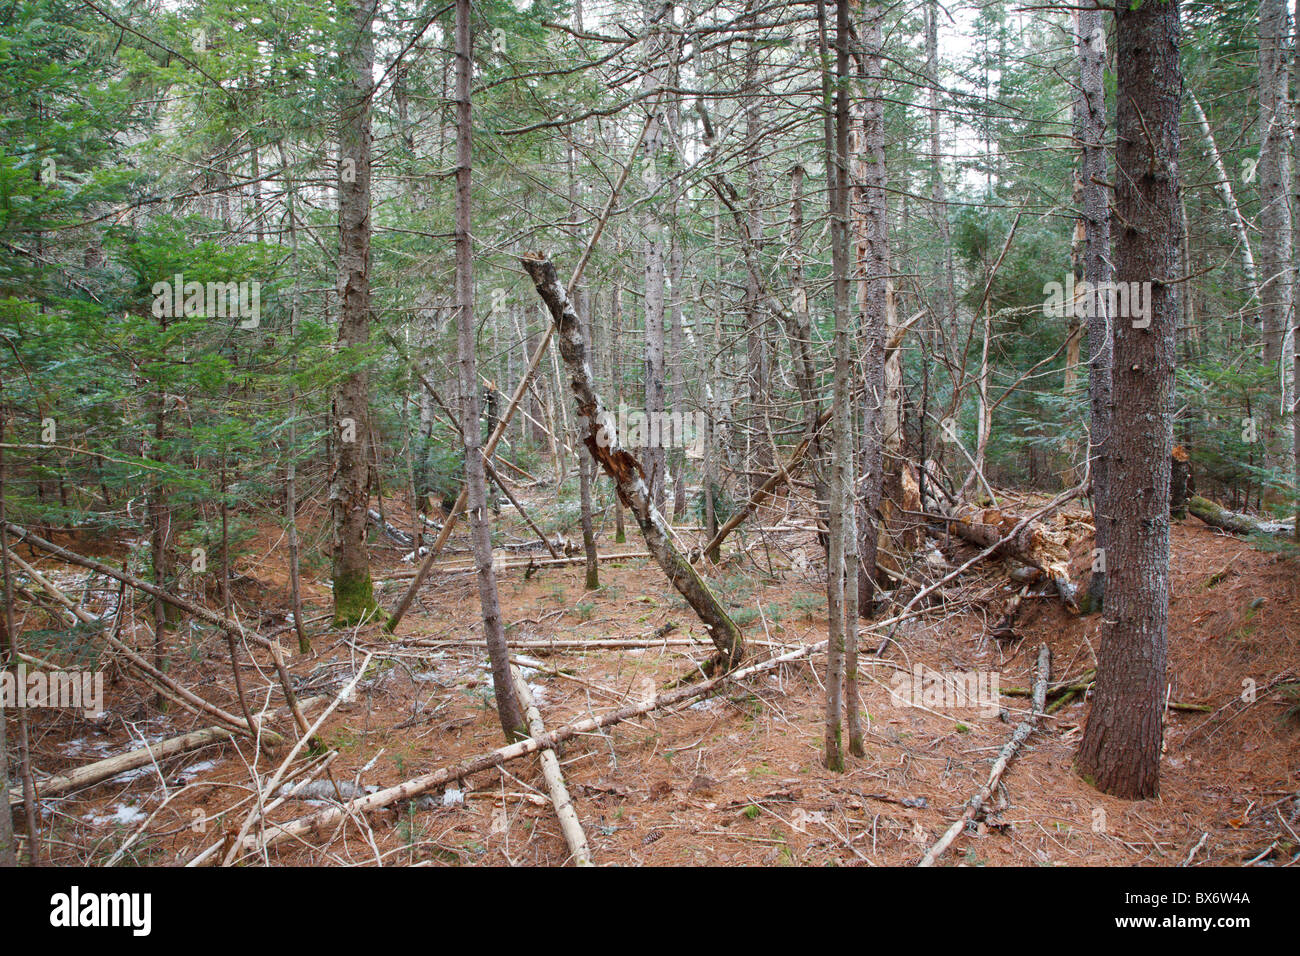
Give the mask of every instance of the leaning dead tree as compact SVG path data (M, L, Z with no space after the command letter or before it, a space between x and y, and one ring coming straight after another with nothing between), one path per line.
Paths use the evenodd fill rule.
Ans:
M551 314L558 337L560 353L570 373L578 414L578 427L586 432L581 437L595 460L613 480L620 499L635 517L651 554L672 583L699 616L721 656L721 663L729 668L743 658L743 637L737 625L691 566L687 558L674 546L665 520L654 505L643 469L637 458L620 445L614 421L595 390L592 368L580 321L549 257L539 253L520 259Z

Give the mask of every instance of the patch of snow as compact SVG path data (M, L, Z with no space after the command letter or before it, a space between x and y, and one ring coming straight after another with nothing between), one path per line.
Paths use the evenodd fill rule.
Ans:
M218 763L217 759L200 761L185 768L176 776L183 780L197 776L199 774L215 768Z
M129 825L143 820L146 816L145 812L141 809L123 804L116 804L110 813L102 814L91 813L82 818L96 826L101 826L111 823L119 825Z
M148 776L154 773L154 765L151 763L140 767L122 772L111 778L112 782L122 783L127 782L143 777Z

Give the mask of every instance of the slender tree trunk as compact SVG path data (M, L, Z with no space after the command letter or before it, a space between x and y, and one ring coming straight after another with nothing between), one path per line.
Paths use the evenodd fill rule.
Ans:
M749 413L746 434L746 478L743 486L750 495L760 481L754 475L772 470L774 459L768 433L769 383L771 360L762 290L757 272L751 269L747 271L744 303L746 355L746 378ZM746 22L754 34L750 39L745 57L744 96L745 141L744 158L746 194L746 232L755 260L761 262L764 245L763 203L765 199L763 156L765 151L762 78L760 73L762 45L759 41L754 0L746 2Z
M947 350L949 362L956 368L959 333L958 326L954 266L944 179L939 107L938 26L939 5L936 0L927 0L925 18L925 42L927 91L929 122L931 208L938 232L941 273L938 278L940 289L937 328L939 334L936 340Z
M848 387L849 313L848 208L847 21L846 0L837 2L837 28L833 69L829 42L825 0L817 0L826 164L829 193L835 335L834 419L835 437L830 464L828 579L828 613L829 623L824 748L826 766L833 771L844 770L842 701L844 696L846 639L845 588L846 552L846 513L853 509L846 506L845 468L852 459L849 442Z
M655 96L664 87L672 14L672 0L646 0L647 39L645 88L650 97L647 104L655 113L644 139L645 163L642 174L647 196L650 202L643 220L644 242L644 306L646 350L644 368L645 411L648 422L657 421L665 410L665 221L657 206L661 184L659 166L664 134L663 105ZM643 456L648 473L651 496L656 508L663 512L665 499L664 480L666 457L662 443L648 440Z
M1075 130L1082 149L1080 201L1084 234L1082 276L1091 289L1103 288L1111 281L1110 250L1110 216L1108 188L1104 72L1106 53L1105 15L1100 8L1079 11L1077 44L1080 73L1079 91L1075 105ZM1093 571L1089 587L1088 606L1100 611L1104 597L1105 568L1112 517L1107 501L1110 446L1112 431L1112 317L1108 314L1109 295L1095 295L1087 314L1089 380L1091 499L1095 532Z
M337 438L329 494L333 532L333 590L335 626L354 626L380 612L374 597L366 538L369 502L370 447L369 380L365 352L370 340L371 134L371 105L374 59L372 25L375 0L352 0L350 28L342 32L348 76L340 126L339 175L338 185L340 246L338 287L340 303L339 349L354 352L349 360L356 365L335 390L334 407Z
M1230 216L1230 222L1239 247L1243 265L1252 295L1258 297L1258 278L1255 260L1246 224L1232 186L1232 180L1222 160L1211 125L1199 101L1191 91L1187 91L1187 97L1206 143L1215 172L1218 187ZM1298 198L1300 198L1300 185L1297 184ZM1101 39L1104 44L1104 32ZM1295 167L1300 170L1300 163Z
M862 26L866 94L862 108L860 166L856 208L859 310L862 322L861 362L864 379L864 427L860 460L861 497L857 499L856 513L860 567L857 577L857 605L860 616L869 617L874 607L885 461L884 454L888 409L885 352L889 321L889 276L890 260L887 209L882 55L882 8L877 2L867 5ZM857 755L861 748L860 732L856 747L851 726L850 750Z
M151 560L155 584L162 589L170 589L170 542L171 518L164 481L156 476L151 482L147 503L150 528ZM154 633L153 640L153 666L160 672L166 672L166 632L171 612L164 602L155 599L153 606ZM164 460L162 447L166 437L165 394L160 383L153 397L153 446L149 454L157 461ZM155 706L161 711L167 708L167 700L159 693L155 698Z
M623 310L622 305L622 286L616 282L611 292L611 329L609 345L609 366L616 408L621 408L623 403L622 357L621 352ZM623 502L615 490L614 499L615 531L614 541L618 544L626 543L626 533ZM621 257L623 251L621 239L616 239L615 250L616 256Z
M0 446L0 572L3 576L2 591L4 601L2 626L6 640L0 654L0 672L12 665L17 646L17 628L14 616L13 581L6 524L5 493L5 460ZM28 840L28 863L32 866L39 866L39 834L36 811L36 796L31 765L31 755L27 716L23 702L19 700L17 710L19 768L25 807L25 822ZM12 827L12 816L7 797L9 786L5 709L0 701L0 789L6 794L0 813L0 865L16 865L16 844ZM0 400L0 445L4 444L8 409Z
M289 450L285 464L285 516L288 550L291 599L291 610L300 653L305 654L311 650L302 616L300 573L300 549L296 517L297 500L296 487L297 432L296 427L298 413L296 384L297 360L296 353L292 361L289 388L289 414L288 441ZM292 266L294 275L289 317L289 334L291 340L296 338L298 317L301 309L300 267L296 209L296 190L294 181L290 178L286 183L286 213L289 231ZM280 153L282 167L288 169L287 154L281 145Z
M1290 414L1293 446L1293 478L1296 489L1300 489L1300 158L1293 154L1300 145L1300 24L1298 24L1292 47L1291 65L1292 81L1295 97L1292 103L1292 154L1291 158L1292 176L1292 278L1291 344L1293 355ZM1295 538L1300 542L1300 500L1296 501Z
M596 546L592 510L592 497L591 490L594 468L594 463L589 451L580 440L576 452L579 463L581 522L585 560L585 588L588 592L599 588L599 558ZM582 322L582 333L588 354L593 355L590 318L582 307L582 296L575 290L575 308Z
M1288 106L1285 51L1288 34L1288 17L1286 0L1261 0L1259 7L1259 60L1258 89L1261 145L1257 167L1260 202L1261 323L1264 365L1270 381L1268 396L1276 386L1278 396L1286 396L1287 349L1283 336L1290 320L1292 271L1291 224L1288 195L1292 182L1288 149L1292 119ZM1283 468L1287 463L1285 422L1281 407L1284 399L1269 397L1264 401L1265 415L1262 427L1266 469Z
M1117 7L1117 83L1115 207L1117 231L1114 253L1117 282L1151 282L1149 319L1114 316L1113 416L1108 501L1123 502L1124 519L1111 525L1095 696L1078 756L1079 773L1101 791L1129 799L1152 797L1158 792L1166 670L1169 588L1169 501L1175 335L1178 313L1176 278L1180 239L1178 159L1182 79L1179 60L1179 6L1177 0Z
M0 447L0 563L2 561L4 610L0 625L3 629L3 640L0 644L0 672L12 666L14 645L16 641L12 584L5 519L4 449ZM2 698L0 698L0 787L5 793L4 806L0 808L0 868L17 866L17 849L13 826L13 817L8 804L9 772L6 714ZM0 401L0 445L5 441L7 406Z
M466 503L475 560L485 639L489 654L499 719L507 741L527 734L527 726L511 679L507 644L501 618L486 503L486 480L483 456L475 346L472 222L471 217L472 181L472 129L471 106L472 43L470 0L456 0L455 11L457 138L455 232L456 303L463 438L465 447Z
M0 812L0 868L11 868L17 865L16 841L14 835L12 814L7 805ZM0 700L0 781L4 782L6 790L8 789L9 769L7 738L6 711ZM5 606L9 606L8 599Z

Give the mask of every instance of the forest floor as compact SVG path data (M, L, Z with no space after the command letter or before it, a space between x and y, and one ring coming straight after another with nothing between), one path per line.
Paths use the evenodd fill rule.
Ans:
M995 562L977 569L926 614L901 626L883 660L864 660L860 682L867 721L866 754L835 774L822 766L824 654L791 664L674 711L657 711L571 741L560 752L564 773L596 864L912 865L960 814L1030 704L1025 697L1002 696L999 708L919 708L890 693L901 669L996 673L1002 690L1029 687L1040 642L1052 649L1053 682L1074 680L1093 667L1101 618L1069 614L1051 592L1027 597L1010 642L987 635L1011 589L1005 565ZM1094 865L1295 863L1300 845L1300 721L1295 714L1300 662L1300 605L1298 563L1188 520L1174 524L1169 653L1170 702L1209 710L1168 709L1159 799L1130 803L1100 795L1071 769L1088 706L1078 699L1045 718L1008 770L986 813L942 857L948 865ZM325 744L338 750L334 777L371 789L388 786L501 746L484 651L464 646L417 647L419 642L482 638L474 575L440 570L432 574L394 640L374 625L344 632L325 630L329 587L313 580L304 587L313 651L287 659L300 695L339 693L368 650L376 655L353 700L340 706L321 729ZM252 770L265 780L280 760L228 741L141 768L75 794L42 801L45 853L55 862L101 864L139 830L122 862L175 866L239 826L253 801ZM267 858L275 864L563 864L568 855L535 758L521 759L311 839L312 845L280 844ZM699 637L699 623L648 558L602 562L600 591L584 593L582 564L501 573L501 603L509 640ZM819 552L811 533L743 537L746 547L706 573L743 623L754 660L775 652L771 646L819 642L827 636L822 568L790 557ZM671 644L636 649L527 651L546 666L524 671L548 727L614 709L696 671L712 647ZM210 724L177 708L159 717L146 688L114 670L100 719L62 711L32 711L34 761L39 777ZM283 628L289 603L280 530L266 529L235 584L243 621L267 634ZM227 647L220 632L183 625L172 637L171 675L197 693L237 713ZM373 552L381 602L392 608L413 568L379 536ZM266 652L241 660L252 706L281 702ZM36 556L37 563L76 593L90 586L85 573ZM64 534L59 541L88 553L120 556L121 547ZM318 806L294 799L271 814L279 821L312 812ZM98 581L86 602L92 609L114 599L116 587ZM967 545L938 541L951 566L975 553ZM631 522L627 544L599 541L602 551L642 550ZM123 635L145 647L150 632L132 619ZM441 568L469 565L462 552L438 559ZM27 629L48 626L34 610ZM864 633L865 655L880 639ZM524 500L542 508L545 491ZM277 638L292 653L292 631ZM410 527L398 509L389 520Z

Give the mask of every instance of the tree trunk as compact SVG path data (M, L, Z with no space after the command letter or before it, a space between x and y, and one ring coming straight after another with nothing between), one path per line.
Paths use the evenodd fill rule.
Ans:
M615 481L617 492L632 513L645 538L649 551L674 585L700 617L720 653L722 665L729 667L739 662L744 651L742 634L720 603L673 544L666 523L652 501L643 468L636 458L620 445L615 422L595 390L581 324L551 262L548 258L524 257L521 262L551 314L559 341L560 352L570 373L581 437L596 461Z
M665 221L656 206L661 183L658 167L664 134L662 102L656 95L664 84L673 5L663 0L647 0L645 10L647 23L646 58L648 67L644 82L650 109L654 112L644 140L645 161L642 176L649 203L643 218L644 244L644 312L645 328L644 397L647 422L657 421L665 409ZM648 471L649 489L654 506L662 512L665 498L664 481L666 458L662 443L647 439L643 455Z
M867 5L863 24L864 70L867 88L862 111L862 149L854 152L862 157L858 179L862 184L857 196L857 240L859 312L862 318L862 356L864 383L864 425L860 458L861 496L857 501L858 549L861 565L857 577L857 603L860 616L871 617L875 598L881 498L884 484L884 451L887 409L885 348L888 331L890 254L888 236L883 89L882 48L882 9L878 3Z
M16 640L12 583L5 518L4 450L0 447L0 558L4 604L3 617L0 621L4 639L0 644L0 672L11 667ZM0 808L0 868L17 866L17 852L12 816L7 800ZM0 788L7 792L10 779L7 740L6 710L0 695ZM4 444L7 419L7 406L0 400L0 445Z
M585 589L590 592L599 588L599 558L596 545L592 513L592 497L591 490L594 468L594 461L585 446L580 444L576 451L579 463L581 523L585 561ZM594 354L592 348L590 320L578 312L583 326L582 331L588 354ZM580 310L582 299L575 291L575 311Z
M770 361L759 272L751 267L747 273L744 301L747 396L749 407L745 446L746 476L744 486L747 492L753 492L755 485L754 472L769 471L774 464L767 422ZM746 45L744 87L749 91L744 100L745 139L744 160L746 191L746 232L755 263L760 263L764 240L763 204L765 200L762 157L765 152L760 64L761 45L755 38ZM753 12L756 2L748 0L744 20L751 30L757 31L758 27Z
M1206 143L1215 172L1217 184L1230 216L1230 222L1239 247L1243 265L1252 295L1258 297L1258 274L1246 224L1232 186L1232 180L1222 160L1210 123L1196 95L1188 90L1188 100ZM1297 185L1297 196L1300 197L1300 185ZM1300 171L1300 164L1295 168Z
M937 24L939 5L936 0L927 0L925 15L925 65L930 133L930 173L931 209L938 232L941 274L937 278L940 290L936 324L938 333L937 342L942 344L953 366L957 366L956 353L958 346L958 326L954 268L946 195L943 173L939 110L938 28Z
M1180 232L1178 162L1182 79L1179 60L1179 8L1177 0L1120 6L1116 10L1118 35L1115 204L1117 231L1114 258L1118 282L1151 282L1149 316L1142 321L1114 316L1113 416L1108 499L1124 505L1124 520L1113 523L1106 556L1107 572L1095 695L1078 756L1078 772L1101 791L1132 800L1157 795L1166 675L1169 586L1169 495L1175 336L1178 313L1176 278Z
M828 770L844 771L842 744L848 638L850 629L856 632L856 614L849 620L846 591L856 591L856 576L847 579L849 550L856 552L856 544L850 540L853 510L851 499L853 461L849 403L850 326L849 275L848 60L848 17L846 0L838 1L833 75L832 71L825 0L818 0L817 13L822 71L823 127L828 178L832 263L835 362L833 415L835 434L830 460L828 578L828 654L826 678L825 762Z
M610 293L611 299L611 330L609 344L609 370L616 407L621 407L623 402L621 341L622 335L622 287L620 283L615 283ZM614 496L615 532L614 540L618 545L626 542L626 534L623 504L617 492ZM615 256L620 258L623 252L621 239L615 239Z
M490 659L499 720L507 741L527 735L527 725L511 678L507 644L501 618L486 505L486 479L481 443L480 407L475 351L473 261L471 226L472 156L471 82L473 45L470 20L470 0L456 0L455 11L457 149L455 218L455 284L463 438L465 454L466 508L470 525L484 629Z
M1081 177L1081 209L1084 229L1083 278L1091 289L1101 288L1110 281L1110 219L1107 166L1105 86L1106 36L1104 14L1097 8L1079 11L1077 45L1081 80L1075 103L1075 135L1082 144ZM1108 296L1097 296L1087 315L1089 379L1091 499L1098 559L1093 562L1094 570L1090 579L1087 604L1090 610L1100 610L1104 596L1105 559L1112 520L1106 501L1109 477L1112 386L1112 318L1107 312Z
M1259 59L1258 90L1261 144L1257 169L1260 202L1259 223L1260 237L1262 357L1269 383L1264 402L1265 414L1262 429L1266 469L1286 467L1285 419L1281 411L1281 399L1272 395L1275 386L1279 395L1285 395L1287 371L1284 332L1290 319L1292 258L1291 239L1292 222L1288 202L1291 176L1288 146L1292 118L1287 107L1287 71L1284 56L1288 30L1288 16L1286 0L1261 0L1259 7Z
M1292 289L1291 340L1293 355L1291 406L1290 410L1293 446L1293 476L1295 488L1300 489L1300 308L1296 308L1296 300L1300 293L1300 242L1300 159L1292 156ZM1292 43L1291 71L1296 97L1292 105L1292 150L1300 146L1300 28L1297 29L1297 41ZM1300 542L1300 500L1296 501L1294 536Z
M364 354L370 339L371 135L370 107L373 90L373 39L371 18L375 8L366 0L353 0L351 29L342 31L348 76L340 132L338 195L340 240L338 289L340 302L339 348L353 351L350 361L356 366L338 385L333 403L337 436L329 493L333 533L333 576L334 626L350 628L380 612L374 597L366 538L369 497L369 383Z

